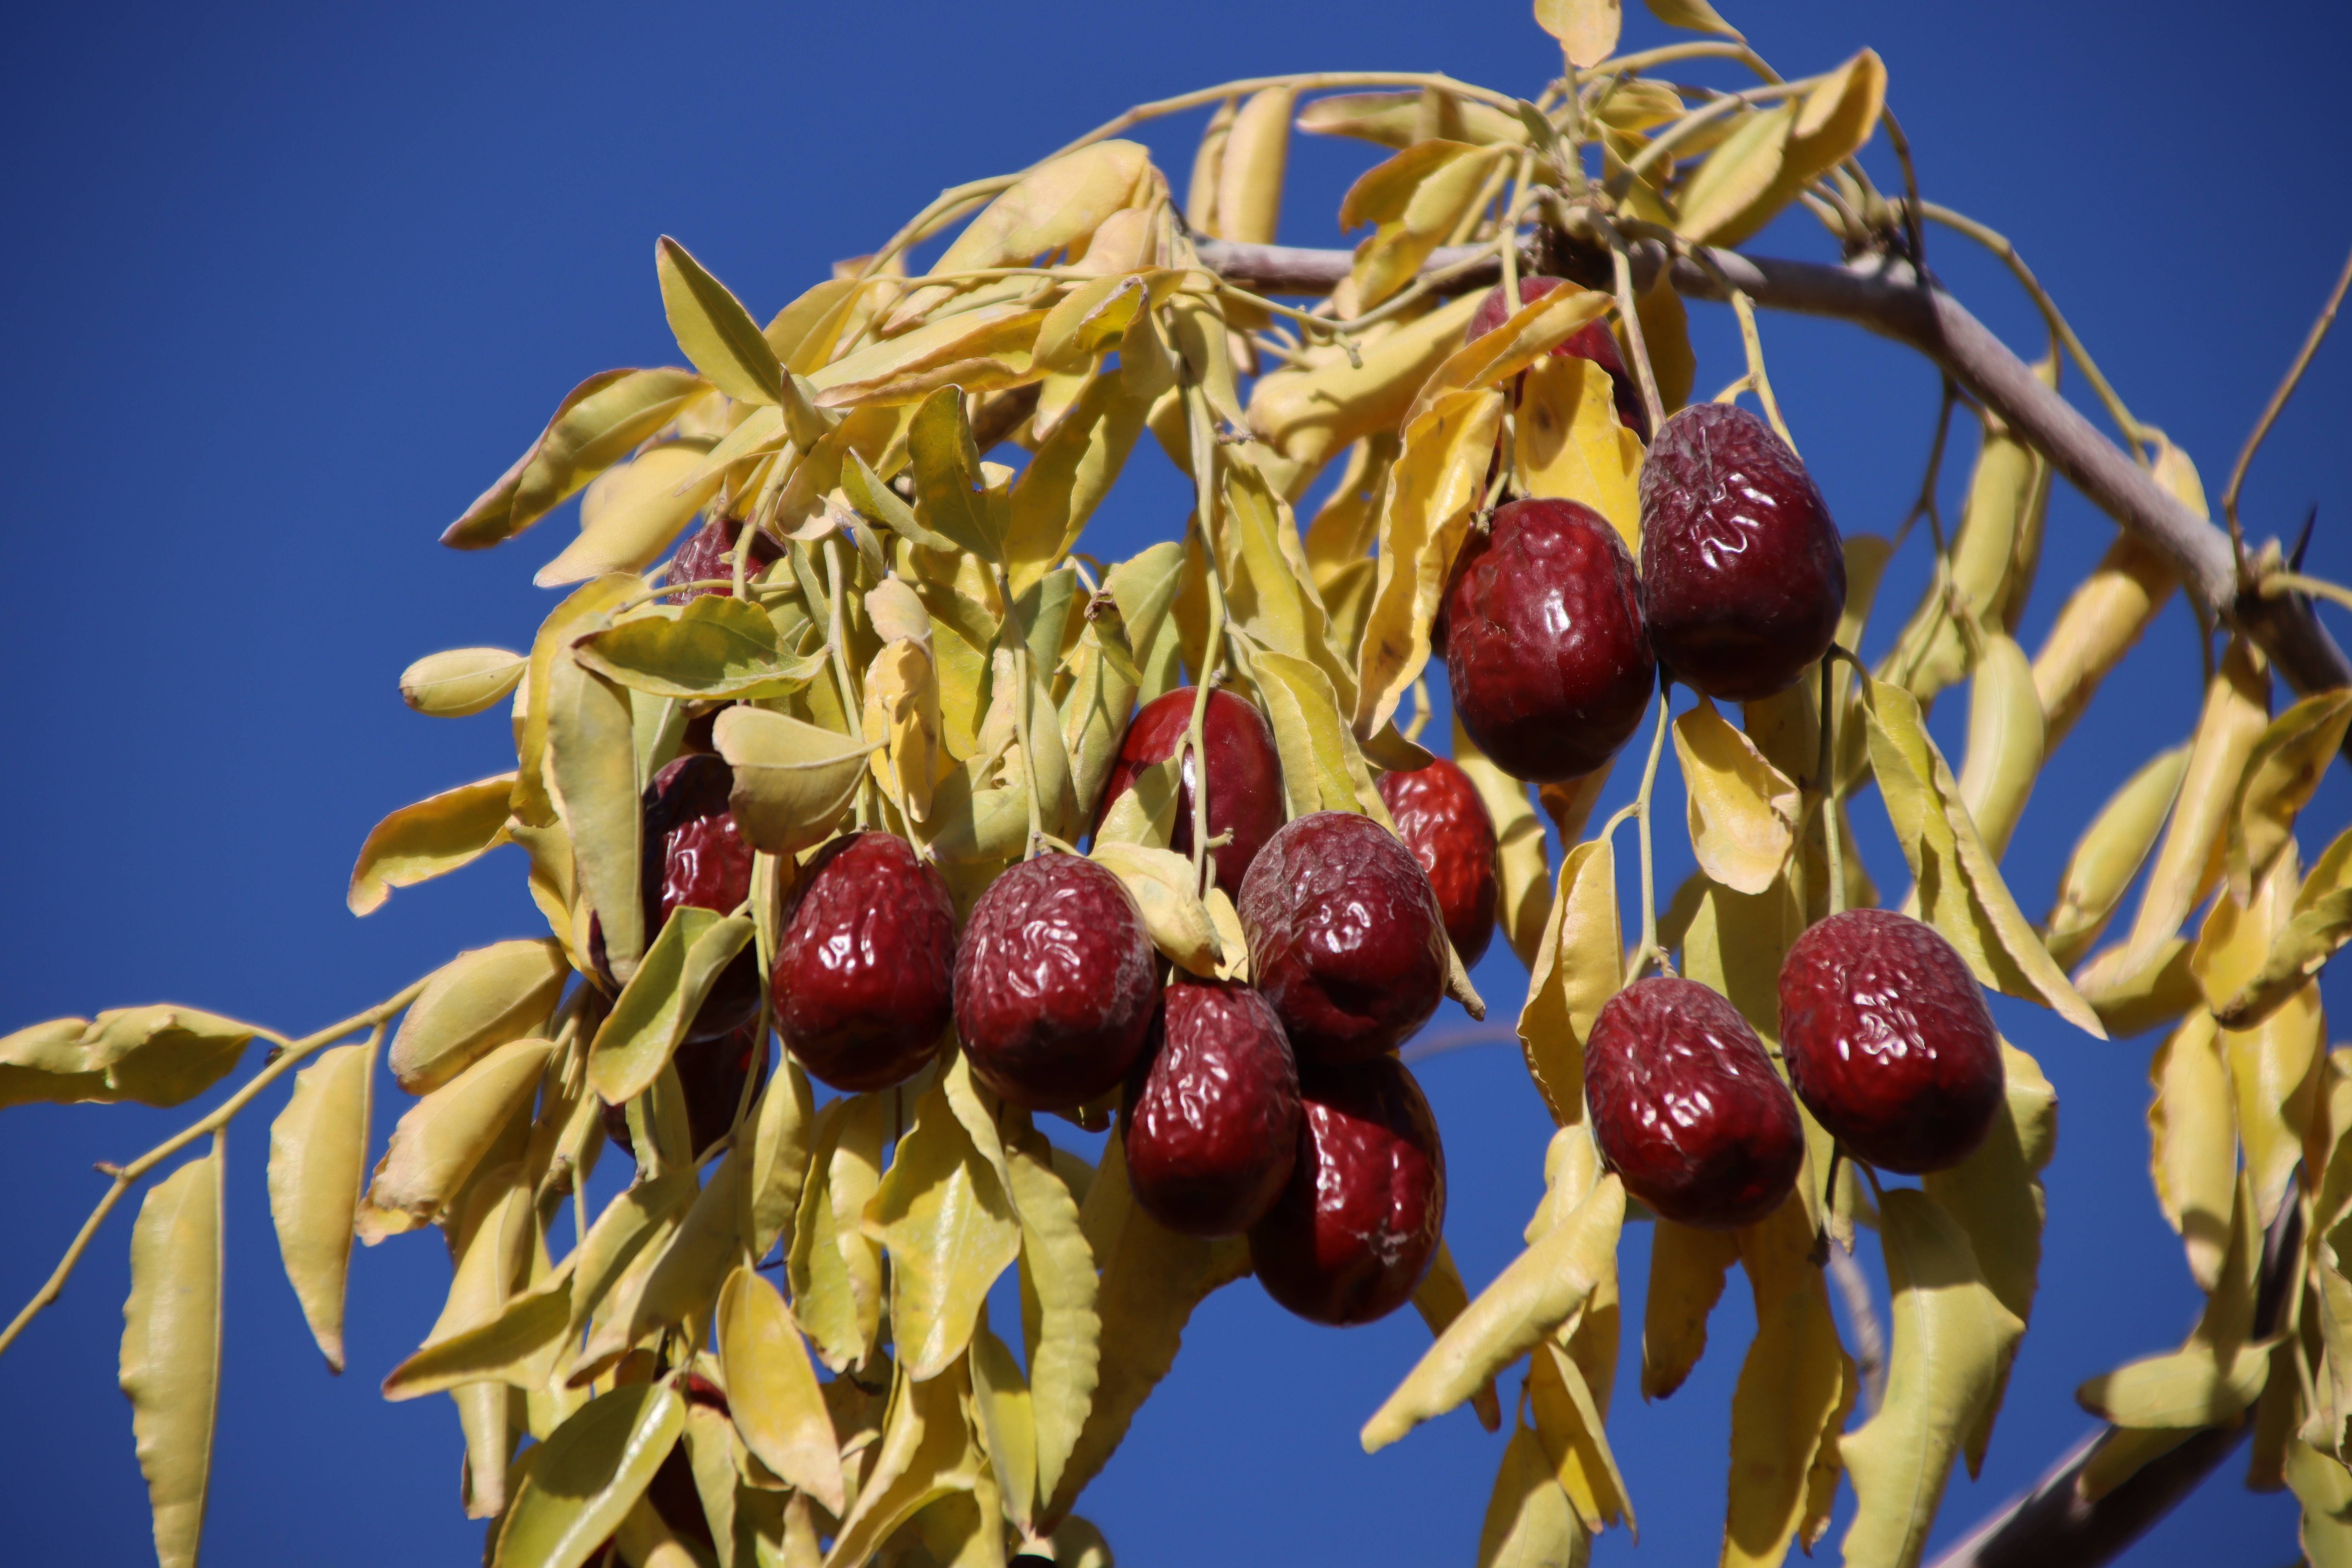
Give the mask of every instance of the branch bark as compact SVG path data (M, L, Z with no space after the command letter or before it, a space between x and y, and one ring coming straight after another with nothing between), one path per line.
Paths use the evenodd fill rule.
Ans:
M1672 262L1672 282L1685 296L1723 300L1726 279L1759 306L1846 321L1913 348L1937 364L2035 449L2101 510L2166 554L2206 620L2242 627L2299 694L2352 684L2352 663L2316 618L2309 600L2297 593L2268 597L2242 590L2228 534L2177 500L2059 395L2047 387L1984 325L1942 289L1921 286L1906 262L1876 259L1849 267L1749 257L1730 250L1710 249L1714 269L1685 258ZM1206 240L1197 244L1201 261L1233 281L1265 292L1326 294L1348 275L1353 259L1349 252ZM1433 252L1425 269L1459 265L1476 254L1477 247ZM1460 279L1465 287L1484 286L1500 273L1472 269ZM1607 287L1600 273L1579 280Z

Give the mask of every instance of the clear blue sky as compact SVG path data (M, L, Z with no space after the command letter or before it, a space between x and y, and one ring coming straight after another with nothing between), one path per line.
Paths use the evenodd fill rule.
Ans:
M506 856L354 921L341 905L352 855L385 810L506 765L498 719L436 724L403 710L394 679L418 654L473 643L524 647L548 600L528 580L574 526L568 510L499 553L447 552L435 535L526 444L565 388L600 368L673 362L651 268L654 237L677 235L762 314L882 237L941 185L1018 166L1129 103L1245 74L1319 68L1439 69L1531 95L1559 63L1520 0L1468 7L1199 3L1150 11L1011 0L990 6L530 5L49 7L20 15L0 68L0 421L12 607L0 620L0 1026L172 999L302 1031L386 994L458 949L538 927ZM1731 4L1727 11L1792 74L1878 47L1930 194L2013 234L2132 405L2190 451L2213 494L2352 239L2338 77L2348 37L2339 5L2304 0L2233 12L2173 1ZM1087 1503L1130 1568L1218 1562L1400 1564L1467 1560L1500 1447L1462 1413L1368 1460L1354 1431L1426 1342L1412 1313L1350 1333L1308 1328L1242 1285L1202 1310L1178 1367ZM471 1562L480 1533L457 1512L457 1430L446 1401L383 1405L374 1384L430 1325L447 1272L433 1240L394 1240L355 1262L348 1374L323 1373L274 1256L261 1184L273 1096L231 1139L229 1335L208 1544L213 1563ZM2056 1082L2063 1102L2042 1300L1982 1481L1954 1484L1943 1538L2021 1486L2086 1426L2071 1394L2083 1376L2178 1342L2196 1300L2144 1173L2147 1039L2100 1045L2008 1005L2001 1020ZM8 1561L132 1563L148 1553L146 1510L114 1371L129 1211L111 1223L62 1301L0 1365ZM1766 319L1768 352L1799 440L1846 530L1890 529L1914 489L1937 395L1932 372L1851 328ZM1645 1237L1627 1243L1628 1361L1612 1430L1645 1533L1604 1537L1598 1561L1706 1562L1719 1527L1727 1400L1749 1314L1735 1282L1703 1369L1671 1402L1643 1407L1633 1388ZM1434 1061L1423 1076L1449 1142L1452 1241L1475 1288L1506 1263L1538 1193L1547 1122L1512 1050L1487 1048ZM2192 633L2178 605L2042 781L2007 865L2035 915L2081 823L2139 756L2187 731L2198 676ZM135 1154L186 1113L34 1107L0 1114L0 1309L30 1293L100 1191L90 1162ZM2351 342L2332 346L2264 454L2247 500L2258 532L2288 531L2320 503L2313 570L2352 575ZM2281 1562L2294 1555L2292 1503L2246 1495L2232 1466L2131 1559ZM1370 149L1302 143L1283 237L1333 244L1336 198ZM1147 443L1096 547L1129 551L1181 523L1182 490ZM2040 327L2000 269L1939 234L1931 258L1960 296L2030 356ZM2028 648L2110 527L2062 485ZM1737 348L1719 310L1699 307L1703 385L1736 374ZM1197 119L1145 132L1181 189ZM1507 1018L1523 981L1501 943L1477 978ZM1817 230L1784 223L1758 247L1825 257ZM2352 803L2339 768L2310 819L2332 831ZM1907 605L1925 567L1915 545L1887 592Z

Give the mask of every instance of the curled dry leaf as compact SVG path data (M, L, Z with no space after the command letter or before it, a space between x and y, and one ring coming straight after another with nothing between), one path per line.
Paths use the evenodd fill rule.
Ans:
M1289 123L1297 89L1282 86L1262 89L1244 101L1231 121L1219 163L1213 211L1215 226L1206 231L1220 238L1248 244L1272 244L1276 238L1286 170Z
M1469 1304L1466 1286L1448 1246L1442 1237L1428 1271L1413 1292L1412 1304L1433 1336L1440 1337ZM1473 1393L1469 1399L1482 1426L1490 1433L1500 1429L1500 1405L1491 1379Z
M553 1048L546 1040L524 1039L498 1047L440 1089L432 1091L402 1117L375 1173L369 1198L373 1206L423 1221L431 1219L453 1198L516 1117L528 1112Z
M431 796L391 814L372 829L362 846L352 875L346 903L355 915L366 916L381 907L395 888L412 886L462 868L507 840L511 796L517 775L510 772Z
M2179 584L2170 563L2151 544L2130 531L2122 531L2065 603L2034 658L2035 689L2046 716L2048 751L2054 752L2110 673L2144 633Z
M217 1140L211 1153L184 1164L150 1191L142 1205L131 1244L131 1286L120 1356L120 1384L131 1404L136 1450L150 1497L155 1550L162 1568L194 1568L203 1527L218 1393L223 1263L223 1154Z
M1213 977L1222 958L1219 940L1208 910L1198 890L1200 879L1191 860L1170 850L1126 842L1112 841L1097 844L1088 857L1117 875L1135 900L1154 943L1162 955L1190 973Z
M365 1189L374 1048L370 1045L349 1045L328 1050L297 1075L289 1103L272 1123L268 1180L271 1212L285 1268L309 1325L331 1372L343 1367L343 1320L348 1262L356 1213Z
M515 940L467 951L435 973L405 1014L390 1048L389 1065L397 1082L411 1094L426 1094L446 1085L496 1048L531 1034L547 1020L571 973L561 946L552 941Z
M436 717L462 717L483 711L509 695L520 683L529 665L524 656L496 647L467 647L429 655L408 666L398 681L404 701L415 711Z
M2004 633L1984 633L1973 671L1967 746L1958 791L1988 855L1996 862L2002 857L2035 783L2044 754L2044 722L2029 666L2020 647Z

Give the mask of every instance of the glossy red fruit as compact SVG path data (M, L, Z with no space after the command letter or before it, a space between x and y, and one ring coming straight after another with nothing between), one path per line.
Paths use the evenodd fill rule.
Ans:
M1855 908L1818 921L1790 948L1779 981L1781 1042L1792 1085L1817 1120L1858 1158L1886 1170L1918 1175L1957 1165L1980 1143L2005 1099L2000 1040L1979 985L1958 953L1931 927L1892 910Z
M1300 1117L1297 1070L1280 1022L1261 994L1249 985L1180 977L1164 991L1158 1047L1139 1077L1131 1079L1123 1115L1123 1147L1130 1186L1137 1204L1171 1230L1203 1237L1239 1235L1267 1212L1296 1163Z
M1477 747L1507 773L1525 780L1553 783L1585 775L1604 764L1641 725L1655 679L1633 561L1617 532L1600 514L1576 501L1527 499L1497 509L1488 532L1465 545L1446 600L1449 616L1447 668L1455 712Z
M1622 991L1602 1006L1586 1045L1586 1090L1596 1143L1630 1194L1666 1218L1705 1228L1731 1230L1770 1215L1791 1190L1804 1155L1804 1136L1797 1106L1754 1031L1727 999L1701 984L1679 978L1653 977Z
M732 769L716 754L692 753L677 758L658 771L644 796L644 844L641 889L646 942L649 946L673 910L684 905L730 914L749 897L754 851L740 832L729 805ZM756 953L748 945L718 977L688 1030L688 1040L715 1040L751 1021L759 1005L760 984Z
M765 1039L755 1019L722 1037L681 1043L672 1058L685 1093L691 1146L698 1155L707 1151L730 1128L747 1082L755 1073L763 1083L768 1065ZM607 1104L603 1110L604 1126L613 1141L635 1157L625 1106ZM754 1082L750 1092L756 1097L760 1083Z
M1253 982L1274 1007L1302 1065L1362 1061L1394 1049L1427 1022L1442 998L1447 970L1443 912L1422 865L1392 834L1371 819L1353 813L1322 812L1292 820L1269 841L1243 887L1237 905L1251 952Z
M1121 1083L1147 1045L1159 997L1156 954L1135 903L1114 874L1082 856L1051 854L1011 867L975 901L953 971L955 1024L974 1072L1003 1098L1032 1110L1067 1110L1097 1099Z
M1600 365L1611 376L1613 405L1622 423L1646 442L1652 437L1646 408L1640 395L1638 383L1627 366L1615 338L1604 320L1589 322L1550 353L1555 357L1580 357ZM1498 327L1507 316L1503 289L1497 285L1481 301L1465 330L1465 342ZM1548 277L1529 277L1519 279L1519 303L1524 306L1557 289L1565 280Z
M1827 652L1844 605L1845 580L1841 540L1822 495L1795 453L1760 418L1735 406L1709 403L1687 406L1668 420L1647 455L1641 474L1643 607L1654 653L1676 679L1706 695L1726 700L1752 701L1789 688Z
M1411 1298L1440 1246L1445 1203L1444 1163L1434 1117L1411 1073L1393 1058L1379 1058L1345 1067L1306 1069L1301 1078L1302 1118L1295 1167L1270 1211L1248 1231L1252 1265L1269 1296L1285 1308L1312 1321L1338 1326L1366 1323L1389 1314Z
M1412 772L1383 773L1377 788L1396 823L1398 835L1427 874L1443 914L1445 932L1465 969L1484 955L1493 934L1499 895L1496 838L1490 816L1467 774L1450 759L1436 757L1427 767Z
M732 578L733 555L743 524L740 519L713 519L703 525L676 553L663 581L667 585ZM746 566L747 582L782 557L783 548L763 530L754 537ZM677 603L713 594L731 594L731 587L692 589L673 596Z
M1269 722L1255 705L1230 692L1213 689L1203 719L1203 742L1208 757L1208 820L1212 837L1230 832L1232 840L1212 851L1217 884L1234 898L1265 842L1285 823L1286 810L1279 758ZM1196 691L1188 686L1172 690L1141 708L1131 721L1098 807L1097 826L1143 769L1176 754L1188 731ZM1189 756L1183 765L1170 847L1188 857L1192 852L1194 812L1193 765Z
M904 1082L931 1058L952 1015L951 982L957 938L953 899L939 870L919 859L906 840L884 832L864 832L834 840L803 867L784 907L771 987L777 1029L785 1045L814 1076L844 1092L871 1090Z

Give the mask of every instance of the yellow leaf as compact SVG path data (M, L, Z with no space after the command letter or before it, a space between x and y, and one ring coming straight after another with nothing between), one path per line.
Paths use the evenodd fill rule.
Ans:
M1588 1545L1582 1528L1556 1479L1551 1464L1536 1432L1517 1425L1506 1447L1483 1521L1477 1560L1478 1568L1567 1568Z
M592 1042L588 1058L588 1083L608 1105L620 1105L646 1089L672 1056L719 977L753 939L753 921L745 916L725 916L692 905L673 910L640 965L625 986Z
M1859 150L1874 132L1885 101L1885 68L1874 51L1864 50L1800 100L1755 115L1732 132L1692 177L1683 198L1679 231L1692 240L1718 245L1738 245L1757 232L1817 179Z
M741 1193L745 1206L738 1226L753 1257L764 1258L780 1236L789 1231L809 1173L815 1120L813 1090L805 1070L786 1053L748 1118L740 1138L745 1138L745 1173Z
M1199 893L1198 878L1189 858L1166 849L1115 841L1096 844L1089 858L1118 877L1141 912L1155 946L1170 961L1194 975L1213 976L1220 955L1216 932Z
M1522 305L1494 328L1461 344L1428 376L1399 426L1407 428L1451 393L1496 386L1541 363L1561 343L1608 311L1612 301L1608 294L1566 283Z
M614 1304L628 1310L614 1311L597 1331L592 1331L582 1355L582 1365L594 1368L659 1332L707 1313L740 1251L741 1238L736 1228L741 1159L731 1150L718 1166L664 1246L643 1256L652 1258L634 1303L626 1300L626 1290L615 1294Z
M2249 1030L2223 1029L2221 1042L2235 1094L2239 1134L2245 1150L2246 1173L2253 1182L2261 1223L2267 1226L2289 1194L2311 1121L2326 1035L2316 983L2310 983Z
M1382 430L1396 428L1430 374L1455 351L1480 296L1469 293L1402 325L1360 349L1360 364L1342 357L1307 369L1280 371L1258 378L1248 403L1249 426L1265 443L1285 457L1307 466L1317 466L1355 440Z
M1300 110L1295 125L1308 134L1349 136L1396 149L1404 148L1435 132L1449 138L1484 145L1497 143L1522 144L1528 132L1517 117L1486 103L1429 89L1335 94L1312 100Z
M1632 1505L1603 1429L1603 1418L1582 1371L1564 1349L1547 1340L1537 1346L1531 1361L1529 1404L1537 1432L1559 1483L1587 1531L1594 1532L1622 1521L1638 1540Z
M1522 963L1533 970L1549 921L1551 888L1544 833L1523 782L1508 777L1478 751L1456 720L1454 728L1453 758L1473 783L1496 832L1499 895L1496 922Z
M480 712L509 695L520 681L529 666L525 657L497 647L469 647L432 654L413 663L402 674L399 684L404 701L415 710L436 717L463 717Z
M982 465L961 391L944 386L923 400L908 428L908 454L917 491L918 515L925 525L992 564L1003 563L1003 524L982 489Z
M1969 1237L1932 1197L1898 1187L1883 1194L1881 1231L1893 1300L1892 1342L1884 1403L1875 1416L1841 1440L1841 1454L1858 1497L1858 1509L1843 1543L1846 1562L1910 1568L1918 1562L1956 1458L1990 1399L2023 1327L1985 1284Z
M932 270L941 273L1023 264L1037 255L1073 244L1093 231L1112 212L1124 205L1149 171L1149 150L1137 142L1114 140L1102 142L1041 165L999 196L972 221L941 256Z
M1640 550L1639 475L1644 451L1639 437L1619 422L1609 374L1588 359L1573 356L1549 356L1537 361L1526 370L1517 398L1513 458L1519 489L1529 497L1574 500L1591 508L1612 525L1637 561Z
M2047 749L2053 752L2085 709L2106 676L2138 640L2175 589L2179 581L2168 559L2135 533L2124 530L2062 607L2033 661L2035 687L2046 716Z
M530 526L674 418L683 407L710 390L702 378L682 369L611 370L588 378L568 393L543 432L516 463L443 532L442 542L458 550L488 548Z
M1263 89L1247 99L1233 120L1220 160L1214 206L1214 226L1205 231L1220 238L1249 244L1270 245L1276 240L1286 162L1288 124L1297 89L1284 86Z
M1642 1392L1645 1399L1665 1398L1681 1386L1706 1350L1707 1319L1722 1293L1727 1270L1739 1256L1738 1238L1730 1233L1699 1229L1661 1218L1654 1223L1643 1346Z
M677 1442L685 1422L684 1403L668 1382L623 1386L587 1403L541 1445L496 1534L495 1562L502 1568L580 1568L599 1552L639 1499Z
M1582 1306L1612 1262L1625 1207L1623 1189L1613 1174L1603 1177L1580 1203L1522 1253L1453 1323L1365 1426L1360 1436L1366 1453L1377 1452L1423 1421L1459 1405L1489 1379Z
M2352 723L2352 691L2339 689L2316 693L2300 701L2270 723L2250 752L2228 822L2227 859L2231 894L2241 904L2249 900L2254 885L2290 842L2295 818L2311 799Z
M222 1152L217 1140L211 1153L185 1163L148 1193L142 1205L131 1243L131 1286L120 1356L120 1384L131 1404L138 1458L150 1497L155 1552L163 1568L194 1568L202 1533L218 1391L223 1262Z
M1021 1223L1021 1279L1034 1450L1034 1488L1040 1505L1055 1497L1090 1415L1101 1373L1102 1325L1095 1258L1085 1236L1077 1204L1044 1138L1032 1131L1008 1143L1004 1152Z
M1224 152L1238 109L1238 100L1229 97L1220 102L1203 130L1196 152L1183 210L1187 224L1195 233L1215 235L1215 208Z
M780 697L793 692L826 668L824 650L795 658L780 642L775 623L757 605L719 593L692 599L675 617L650 616L586 633L573 643L573 657L583 666L624 687L653 696L697 701Z
M977 1478L980 1465L963 1408L970 1383L959 1361L943 1375L925 1381L911 1381L902 1370L894 1385L889 1410L877 1451L824 1561L825 1568L854 1568L867 1562L877 1548L927 1504L951 1492L971 1490Z
M528 1114L553 1047L545 1040L525 1039L498 1047L443 1087L428 1094L401 1118L373 1179L369 1200L375 1207L422 1221L431 1219L456 1194L516 1117Z
M877 784L917 822L929 818L932 791L943 767L941 721L936 670L925 646L908 637L887 641L865 671L862 723L865 740L882 748L868 754L867 762Z
M547 1019L571 973L559 945L551 942L516 940L467 951L435 973L405 1014L392 1043L388 1065L400 1086L412 1094L424 1094L446 1084L495 1048L530 1034Z
M1693 242L1708 243L1720 234L1743 226L1759 209L1768 219L1773 209L1763 211L1766 199L1781 175L1797 110L1793 104L1784 103L1769 110L1741 113L1733 119L1728 133L1685 182L1680 194L1678 231Z
M2298 910L2277 935L2259 968L2215 1010L2217 1018L2232 1029L2252 1028L2305 989L2305 983L2316 974L2352 935L2352 889L2334 888Z
M656 561L718 491L725 476L716 473L695 477L716 443L707 438L679 438L651 448L598 479L582 501L582 533L533 576L538 586L553 586L585 581L606 573L640 573Z
M2078 993L2093 1006L2112 1038L2125 1038L2178 1020L2190 1008L2202 1008L2205 1001L2190 965L2191 945L2186 938L2175 936L2160 946L2154 960L2137 970L2127 970L2122 962L2128 956L2121 944L2107 947L2083 967L2077 985Z
M381 907L394 888L412 886L459 868L506 841L509 812L516 774L511 772L436 795L391 814L369 832L352 873L346 902L354 914L364 916Z
M1622 21L1622 0L1534 0L1534 13L1537 25L1559 40L1569 63L1580 69L1591 68L1608 58L1615 48Z
M1089 379L1066 416L1035 450L1011 492L1010 523L1003 548L1014 594L1021 594L1076 546L1085 526L1116 482L1142 430L1152 399L1133 395L1118 370L1099 370Z
M866 1213L866 1234L882 1242L890 1256L890 1316L898 1356L908 1375L919 1384L939 1376L961 1356L988 1289L1019 1253L1020 1231L1009 1196L950 1106L943 1081L926 1093Z
M1069 683L1060 703L1061 735L1071 763L1072 801L1079 821L1093 819L1122 745L1140 681L1115 598L1099 595L1088 603L1079 640L1064 661Z
M1700 869L1714 880L1744 894L1761 894L1779 876L1793 844L1799 793L1796 785L1771 765L1746 735L1725 721L1703 695L1696 705L1674 721L1674 744L1685 783L1689 837Z
M308 1322L331 1372L343 1367L343 1323L347 1268L355 1215L366 1182L373 1048L363 1044L331 1048L297 1075L291 1099L272 1124L268 1180L271 1211L284 1265Z
M1852 1401L1858 1379L1838 1339L1821 1269L1810 1260L1815 1238L1802 1203L1787 1202L1769 1217L1738 1233L1735 1243L1750 1279L1759 1327L1739 1374L1732 1403L1731 1461L1722 1563L1728 1568L1780 1564L1804 1521L1813 1472L1827 1450L1833 1455L1842 1415Z
M2131 1428L2190 1428L2232 1424L2251 1407L2261 1392L2269 1370L2271 1343L2267 1341L2239 1346L2226 1363L2218 1361L2211 1348L2193 1342L2183 1350L2137 1361L2087 1381L2077 1393L2084 1408L2120 1426Z
M2003 633L1988 632L1973 668L1967 748L1958 783L1959 796L1976 827L1988 856L1996 862L2001 858L2035 782L2044 753L2044 721L2025 657L2016 643Z
M2153 847L2179 789L2189 751L2185 744L2157 753L2115 793L2085 830L2063 873L2052 911L2044 923L2045 943L2058 963L2070 966L2080 960L2102 932Z
M730 805L743 833L757 848L777 855L796 854L830 837L867 770L868 743L780 714L740 705L722 710L713 731L714 743L735 772Z
M387 1401L397 1402L484 1383L509 1384L528 1392L542 1392L553 1375L559 1356L567 1344L565 1331L572 1306L572 1267L569 1260L541 1284L506 1300L488 1318L445 1332L438 1324L429 1342L394 1368L383 1380L383 1394Z
M1580 843L1564 858L1539 946L1531 969L1528 996L1517 1028L1528 1069L1559 1126L1583 1121L1583 1047L1601 1007L1617 991L1623 964L1622 929L1617 907L1613 850L1606 838Z
M1038 1495L1036 1436L1033 1401L1025 1376L1003 1341L989 1327L983 1311L966 1362L972 1380L972 1410L976 1429L1001 1491L1005 1516L1024 1539L1032 1534Z
M1743 37L1721 17L1706 0L1644 0L1654 17L1669 26L1717 34L1737 39Z
M1356 255L1352 277L1360 305L1372 308L1410 283L1436 247L1453 238L1482 204L1508 155L1503 150L1438 140L1420 142L1360 178L1349 191L1340 211L1343 229L1371 221L1379 226Z
M572 840L578 893L600 923L610 973L625 983L632 974L652 934L644 929L640 871L643 813L635 760L635 722L629 693L567 657L557 658L549 681L546 781L551 799Z
M543 776L552 673L559 658L568 661L568 647L575 631L597 621L617 604L641 592L644 584L635 574L621 573L602 577L572 594L545 618L535 636L524 685L517 700L520 725L517 742L518 776L513 803L515 817L525 826L546 827L558 821Z
M656 242L656 264L666 314L682 352L713 385L738 401L773 405L779 401L782 372L775 350L737 298L677 242L664 235Z
M1441 1336L1468 1305L1467 1289L1446 1242L1441 1237L1437 1252L1412 1297L1412 1303L1433 1337ZM1500 1408L1492 1379L1473 1393L1470 1401L1481 1424L1489 1432L1500 1429Z
M1696 358L1689 341L1687 313L1667 274L1663 272L1656 282L1635 300L1635 311L1664 412L1671 416L1687 403L1696 377ZM1849 604L1853 600L1855 573L1849 563Z
M779 1478L808 1493L837 1516L845 1510L844 1484L834 1427L803 1342L780 1294L766 1278L739 1265L720 1291L714 1330L732 1418L747 1447Z
M834 278L816 283L777 313L762 330L762 336L787 370L805 376L829 359L842 326L861 295L855 279Z
M1429 631L1457 553L1478 506L1502 412L1503 395L1493 391L1467 390L1446 394L1408 426L1382 508L1376 580L1359 656L1353 731L1360 739L1371 735L1391 721L1404 691L1420 677L1429 658Z
M1371 779L1358 738L1345 721L1332 681L1318 664L1265 649L1254 655L1250 665L1275 732L1286 790L1294 816L1319 809L1357 812L1389 825L1389 816Z
M680 1169L637 1182L614 1197L594 1222L576 1250L565 1338L575 1341L592 1315L649 1249L658 1251L699 1191L692 1171Z

